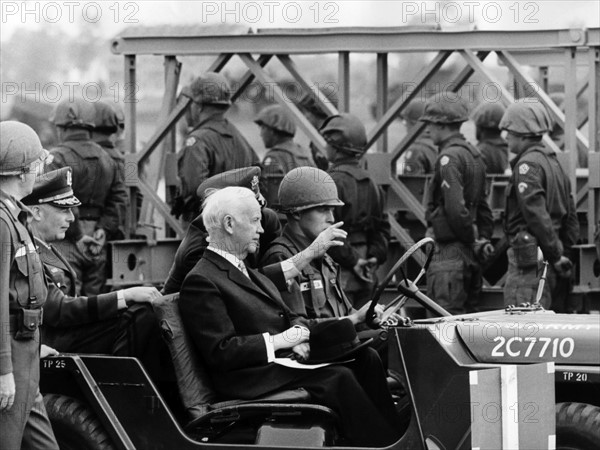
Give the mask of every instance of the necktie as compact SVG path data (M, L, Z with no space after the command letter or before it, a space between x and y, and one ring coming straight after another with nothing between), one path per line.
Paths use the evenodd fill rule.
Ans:
M250 278L249 275L249 274L245 265L244 262L240 261L238 265L239 270L247 277Z

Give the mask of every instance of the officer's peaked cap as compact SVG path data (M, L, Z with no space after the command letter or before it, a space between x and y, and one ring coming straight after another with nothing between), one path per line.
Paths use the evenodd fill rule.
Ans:
M251 189L256 193L259 191L259 181L261 173L261 168L254 166L250 167L245 167L231 170L212 176L201 183L196 192L197 196L202 200L213 190L215 190L233 186L244 187Z
M37 177L31 194L25 197L22 201L25 204L30 206L42 204L49 204L56 207L63 208L69 208L81 205L79 200L75 196L72 187L72 172L70 167L64 167L57 170L47 172Z

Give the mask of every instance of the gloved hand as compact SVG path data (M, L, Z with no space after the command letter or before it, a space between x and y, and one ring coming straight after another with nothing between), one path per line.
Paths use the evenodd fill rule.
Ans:
M102 248L101 244L91 236L83 235L80 240L78 240L76 244L81 253L82 253L88 257L92 258L100 253L99 252L98 248Z
M106 234L103 228L99 228L94 231L93 236L97 243L89 247L91 253L96 256L100 254L106 242Z
M570 278L572 273L573 264L571 260L565 256L561 256L559 260L555 264L554 262L554 267L556 271L558 276L562 278Z

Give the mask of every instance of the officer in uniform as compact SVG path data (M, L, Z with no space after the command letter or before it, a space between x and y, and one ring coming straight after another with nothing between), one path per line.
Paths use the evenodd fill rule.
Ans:
M503 116L499 126L506 131L509 150L517 156L511 163L512 173L507 189L504 227L510 247L508 251L509 266L504 291L505 306L535 301L542 265L538 257L538 246L548 264L547 277L540 305L558 312L571 312L567 303L572 272L571 249L578 239L579 225L568 178L558 161L554 152L546 147L541 140L544 134L552 129L552 123L544 106L530 99L510 105Z
M290 171L283 179L279 192L279 202L281 209L287 214L287 223L284 227L282 235L273 241L261 261L261 266L267 266L288 260L310 246L314 239L323 232L327 231L332 234L331 247L341 247L348 233L341 229L341 223L334 222L334 208L344 204L338 197L338 193L334 180L325 172L313 167L300 167ZM296 314L309 319L326 319L347 317L355 325L363 323L368 305L364 305L358 312L342 290L340 268L326 252L321 257L315 259L301 271L299 275L284 286L278 286L283 300Z
M324 111L320 108L315 100L313 91L311 91L305 93L300 99L297 104L297 106L304 114L313 127L318 130L328 116L328 113ZM329 161L326 155L325 155L311 142L310 147L313 159L317 167L322 170L327 170L329 166ZM319 90L319 94L323 100L332 104L337 110L338 106L338 98L334 89L326 89L324 90Z
M487 174L504 174L508 166L508 147L506 142L501 136L501 131L498 126L506 109L498 102L490 103L484 102L476 108L471 117L476 126L476 137L478 141L477 146L485 163Z
M93 141L103 148L116 164L117 168L118 181L117 182L119 191L126 191L125 178L125 159L123 154L116 146L118 139L124 128L124 119L120 114L120 110L103 101L94 102L95 114L94 130L92 136ZM127 196L127 202L121 204L122 209L119 213L119 226L117 234L107 236L108 240L113 240L124 239L125 235L125 220L129 204Z
M61 352L80 353L105 353L123 356L137 356L151 374L157 374L159 367L158 350L162 344L158 324L151 306L152 301L161 295L155 287L135 287L96 296L77 296L75 290L76 275L69 264L52 243L62 240L70 224L75 220L71 209L80 205L72 190L71 168L65 167L45 174L37 179L32 193L22 200L33 212L32 229L48 281L48 294L44 309L45 314L42 334L44 342Z
M343 229L348 232L348 240L344 246L331 249L330 254L342 268L342 278L343 288L355 308L360 309L369 299L376 285L375 274L376 267L386 261L389 238L389 224L384 214L384 201L382 192L364 169L359 166L360 159L366 150L366 129L359 119L349 113L329 117L323 124L320 131L327 143L328 156L332 164L328 172L334 180L343 205L335 208L335 219L344 222Z
M421 121L426 121L430 136L439 149L434 175L428 194L428 202L426 216L429 228L427 233L437 241L435 253L427 273L427 288L429 296L451 313L458 314L476 311L482 284L481 262L492 256L494 249L490 242L493 226L492 214L486 198L486 188L485 165L479 151L463 137L460 131L461 124L468 120L469 106L461 96L445 93L428 99Z
M263 109L254 121L260 128L260 134L265 146L268 150L263 160L263 176L267 188L266 197L268 204L272 205L278 202L277 198L279 186L285 174L296 167L307 166L315 167L310 151L293 141L296 130L295 124L286 114L282 107L278 105L272 105Z
M56 245L77 273L79 294L89 296L99 294L104 284L106 277L105 271L106 257L105 243L108 236L118 235L122 212L126 209L128 198L116 164L108 154L97 144L91 140L91 133L94 127L96 113L93 105L79 98L72 101L66 100L57 105L52 121L58 129L61 143L50 151L54 161L48 167L52 170L68 166L73 169L73 190L82 203L75 212L76 220L70 228L64 241Z
M436 159L437 159L437 149L428 135L427 130L424 130L410 145L405 151L403 155L403 160L400 165L398 173L404 175L414 175L429 174L433 172ZM409 103L405 109L401 112L400 116L405 126L407 133L411 131L418 123L424 111L425 103L422 99L415 99Z
M0 431L1 447L7 449L30 448L58 449L39 389L39 367L40 351L39 326L42 322L43 308L47 293L42 264L36 251L29 228L32 213L19 200L32 192L36 175L41 174L48 154L43 148L37 135L29 126L12 121L0 123L0 229L0 242L2 246L2 257L0 263L0 321L1 325L0 354Z
M237 168L261 165L258 156L235 126L228 121L224 116L231 105L229 84L221 74L209 72L202 75L192 82L189 91L193 101L190 113L193 129L186 139L184 147L178 154L178 173L181 183L180 192L172 211L177 217L182 216L183 223L187 224L197 217L200 210L200 203L195 192L202 182L214 175Z

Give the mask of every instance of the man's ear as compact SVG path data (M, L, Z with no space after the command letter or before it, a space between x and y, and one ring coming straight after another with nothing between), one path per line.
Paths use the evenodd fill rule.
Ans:
M229 234L233 234L233 217L230 215L226 215L223 219L223 227L225 231Z
M32 212L33 219L38 222L44 221L44 217L41 206L32 205L34 206L29 206L29 208Z

